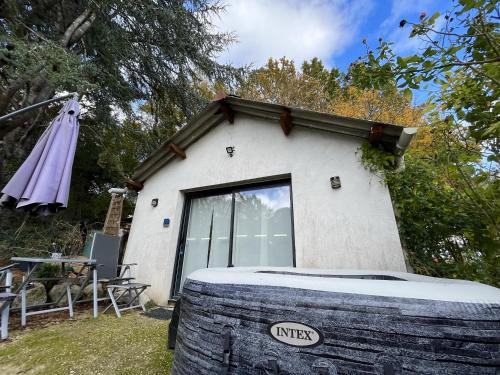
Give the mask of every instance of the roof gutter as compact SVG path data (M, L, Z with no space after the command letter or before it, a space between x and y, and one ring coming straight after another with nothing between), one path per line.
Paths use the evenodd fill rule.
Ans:
M404 154L408 148L413 138L417 132L417 128L404 128L396 144L395 154L396 156L395 160L396 164L396 171L401 171L405 169L404 162Z

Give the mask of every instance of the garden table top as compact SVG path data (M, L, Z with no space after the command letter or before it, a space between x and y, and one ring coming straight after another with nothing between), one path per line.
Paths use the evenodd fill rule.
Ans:
M96 264L96 259L70 258L51 258L29 257L12 257L10 261L18 262L41 263L80 263L85 264L92 265Z

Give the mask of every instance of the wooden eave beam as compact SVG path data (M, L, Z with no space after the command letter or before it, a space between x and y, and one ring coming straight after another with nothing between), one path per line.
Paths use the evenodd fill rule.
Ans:
M370 144L374 144L378 142L381 138L383 134L384 130L384 125L380 124L376 124L371 127L370 132L368 137L368 141Z
M174 153L183 159L186 159L186 155L185 151L173 143L169 143L168 146L169 149Z
M287 108L286 107L280 115L280 125L285 135L288 136L291 131L293 125L292 122L292 118L290 109Z
M135 181L128 177L124 177L124 181L128 189L139 191L143 189L144 185L141 183L137 181Z
M226 101L221 101L220 103L220 107L217 113L222 113L223 115L224 120L228 121L231 124L235 123L234 122L235 113L234 111Z

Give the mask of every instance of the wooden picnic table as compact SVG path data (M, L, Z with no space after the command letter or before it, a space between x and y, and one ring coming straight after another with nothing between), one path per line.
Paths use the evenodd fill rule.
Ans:
M80 296L84 286L88 284L91 274L93 285L93 315L95 319L98 314L97 281L97 264L95 259L75 258L50 258L28 257L14 257L10 259L14 262L27 264L28 268L27 274L23 276L23 280L16 293L21 292L21 325L25 327L27 316L47 313L68 310L70 317L73 317L73 305ZM60 264L62 268L62 276L57 280L64 280L66 287L66 292L68 301L67 306L59 307L54 307L64 298L64 292L57 301L36 305L27 306L26 295L26 288L33 279L36 271L43 264ZM71 281L67 272L64 271L67 264L79 264L83 266L80 273L86 268L92 272L87 272L87 276L81 277L79 293L73 301L70 288ZM51 306L51 308L45 309L39 309L37 308ZM36 308L34 311L27 311L28 309L32 310Z

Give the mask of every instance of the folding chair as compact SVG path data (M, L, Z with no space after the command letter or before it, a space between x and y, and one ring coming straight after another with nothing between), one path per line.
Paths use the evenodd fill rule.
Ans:
M0 339L4 340L8 338L8 325L10 306L13 301L17 295L15 293L11 293L12 281L12 268L17 264L12 264L2 268L0 268L0 317L1 315L0 324Z
M107 235L96 231L92 235L92 241L90 247L90 258L95 259L97 263L97 272L98 282L105 284L110 299L112 303L106 307L103 313L113 306L118 317L121 317L120 311L141 307L145 312L145 308L138 300L140 295L151 285L132 282L134 279L131 274L131 266L137 265L137 263L123 264L119 265L118 262L121 237L117 236ZM100 301L109 299L107 297L97 299ZM120 293L116 298L114 292ZM129 297L126 302L124 297ZM134 305L137 300L138 303Z
M135 263L119 265L118 262L121 237L108 235L97 232L93 232L92 237L91 248L89 257L96 260L98 266L97 269L98 281L106 283L120 283L132 280L130 267L138 264Z
M97 282L103 284L103 288L110 283L118 283L129 282L132 280L130 267L137 264L126 264L118 265L119 252L121 241L121 236L117 236L107 235L93 230L87 241L84 248L83 255L96 261ZM86 300L79 300L83 292L84 287L90 282L90 274L83 281L79 291L74 299L75 303L86 302ZM97 298L97 301L102 301L109 300L107 296Z
M105 313L112 305L118 318L122 317L121 316L121 311L123 311L140 307L145 312L146 310L144 306L140 301L139 297L150 285L148 284L127 282L122 284L112 284L107 286L107 290L112 303L102 312ZM127 294L129 298L127 302L119 304L120 300ZM116 299L114 293L115 291L121 292ZM137 303L135 306L134 303L137 299Z

